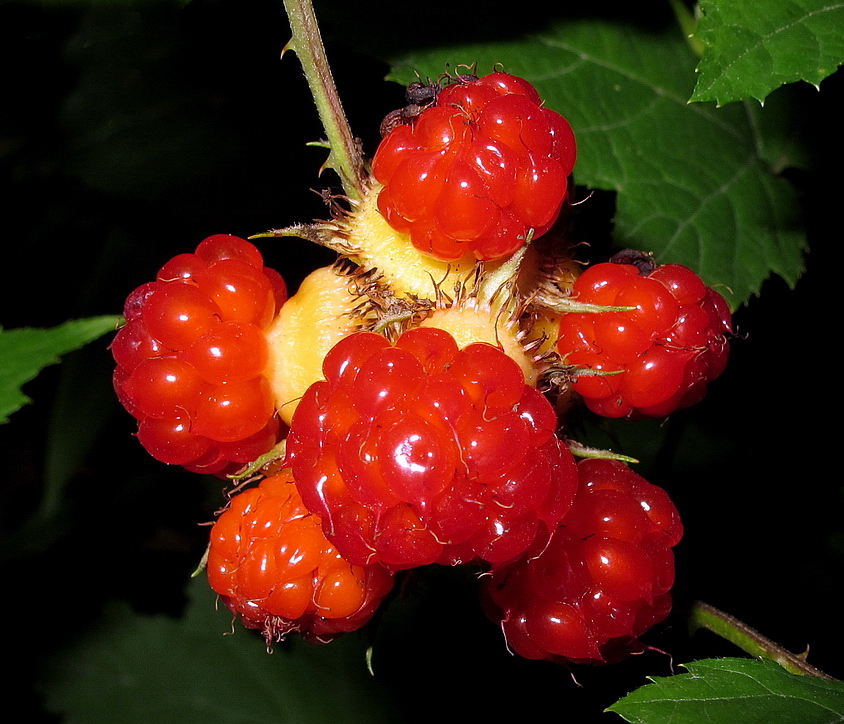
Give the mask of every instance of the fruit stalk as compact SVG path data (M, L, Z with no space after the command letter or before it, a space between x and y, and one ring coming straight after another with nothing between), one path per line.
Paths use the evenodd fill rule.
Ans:
M340 176L344 191L348 197L359 200L362 196L364 184L362 159L341 104L327 59L312 4L309 0L283 0L292 31L292 37L282 52L293 49L301 63L327 137L330 153L324 167L333 168Z
M689 616L689 622L692 629L704 628L711 631L734 644L752 656L773 660L789 672L798 675L809 675L829 679L833 678L807 663L803 657L790 652L734 617L702 601L695 601Z

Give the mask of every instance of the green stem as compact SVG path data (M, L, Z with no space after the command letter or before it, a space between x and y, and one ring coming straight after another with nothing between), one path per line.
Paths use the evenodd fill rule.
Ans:
M702 628L707 629L731 642L752 656L773 660L791 673L801 675L810 675L828 679L833 678L807 663L803 657L793 654L734 617L704 602L696 601L690 613L690 624L693 629Z
M697 20L685 5L684 0L669 0L676 19L691 49L698 57L702 56L706 46L704 43L694 36L697 28Z
M340 177L346 196L355 199L362 199L364 186L363 163L359 147L352 134L336 89L327 59L312 4L310 0L284 0L284 4L291 26L292 38L284 50L292 49L300 60L322 123L327 135L330 153L324 167L333 168Z

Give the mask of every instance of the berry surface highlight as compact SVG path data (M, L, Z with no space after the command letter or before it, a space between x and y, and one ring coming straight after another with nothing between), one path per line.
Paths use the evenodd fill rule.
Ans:
M557 348L565 362L578 368L573 387L593 411L607 417L659 417L699 402L705 394L707 384L719 376L725 367L729 352L728 337L731 333L731 319L728 305L719 293L705 286L699 277L685 266L671 264L657 267L644 255L638 255L639 264L610 262L589 267L574 283L573 294L578 303L630 308L624 311L575 312L564 314L560 322Z
M323 535L319 518L305 508L288 471L282 472L233 497L212 528L207 568L210 585L246 627L261 630L269 645L296 631L309 641L325 643L341 633L358 629L370 619L381 600L392 589L392 576L381 565L355 566L345 561Z
M451 335L438 329L418 328L404 333L393 346L378 334L359 332L344 339L327 355L323 367L325 379L309 387L293 419L287 445L288 461L306 506L322 518L326 535L349 561L359 565L380 562L395 571L436 562L454 564L477 559L502 563L520 555L537 537L546 540L570 505L577 480L571 452L555 437L556 416L552 407L536 389L526 385L520 367L497 347L479 342L460 350Z
M501 623L509 648L525 658L559 660L577 663L608 663L645 650L638 637L667 616L671 607L670 589L675 578L672 548L682 537L682 526L677 511L665 492L617 461L590 459L578 463L578 489L576 499L547 546L534 545L518 562L494 569L483 586L488 616Z
M127 323L117 334L110 348L117 363L113 384L122 403L139 422L137 438L156 459L197 472L226 474L256 459L279 441L283 428L276 414L271 387L264 374L270 357L264 332L287 298L286 286L277 272L264 268L261 254L251 243L230 235L214 235L201 242L193 254L180 254L162 267L156 281L142 285L130 295L123 310Z
M468 254L485 261L507 257L527 242L530 231L536 239L555 223L567 193L567 179L576 161L575 137L568 122L556 112L543 107L535 87L520 77L497 71L481 78L462 74L437 94L436 101L406 118L387 133L373 159L373 175L384 187L378 195L378 207L386 220L395 230L409 234L413 247L439 260L458 260Z

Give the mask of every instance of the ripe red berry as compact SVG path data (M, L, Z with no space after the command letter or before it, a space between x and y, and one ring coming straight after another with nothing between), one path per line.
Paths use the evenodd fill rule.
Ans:
M157 281L142 285L130 295L123 310L128 323L119 331L110 347L118 366L113 380L121 402L139 421L138 439L154 457L166 463L183 465L194 471L222 474L251 461L270 449L278 440L280 429L270 388L265 376L269 355L264 332L287 297L281 276L264 268L261 254L251 243L230 235L215 235L201 242L194 254L179 254L161 268Z
M484 589L488 613L493 620L500 621L509 645L516 653L531 659L554 659L585 663L608 663L644 649L638 638L668 615L671 605L670 591L674 578L673 548L682 536L682 526L676 510L665 492L617 461L589 459L578 463L579 484L576 499L547 546L534 545L518 562L493 569Z
M525 384L522 369L501 350L489 344L472 344L461 350L447 331L420 327L404 333L393 346L377 333L358 332L337 343L323 363L325 379L312 384L304 396L293 418L287 444L288 460L306 506L322 518L326 535L348 561L358 565L379 561L394 571L436 562L454 564L477 558L501 564L520 555L538 537L545 541L569 506L576 486L574 462L569 451L555 436L556 416L552 407L536 389Z
M706 385L723 372L728 354L728 338L731 328L729 309L722 296L706 286L694 272L681 265L654 266L642 256L637 263L604 263L588 268L574 284L573 293L578 302L598 305L632 307L629 311L567 313L561 319L557 347L565 362L582 370L573 386L594 412L609 417L640 416L661 416L696 403L705 395ZM584 371L596 371L604 374L589 374Z
M348 564L322 534L319 517L305 509L288 470L262 481L259 487L246 490L233 498L212 529L207 568L210 585L234 614L239 614L245 627L261 630L269 644L295 631L313 642L327 642L341 633L358 629L370 619L382 599L392 588L392 575L380 565L362 567Z
M409 234L413 245L424 253L441 260L456 260L471 252L479 259L490 260L507 256L523 245L531 228L535 238L547 232L559 214L576 154L574 135L566 119L543 106L535 88L525 80L499 71L483 77L461 76L438 94L436 101L391 130L380 145L373 162L373 175L384 186L377 201L380 211L395 230Z

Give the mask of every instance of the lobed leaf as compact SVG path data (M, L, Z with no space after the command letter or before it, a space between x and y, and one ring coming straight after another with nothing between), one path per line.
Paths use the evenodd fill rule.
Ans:
M694 83L694 56L673 25L654 32L617 23L591 19L558 22L532 38L476 46L446 47L393 59L393 78L407 84L419 75L435 77L460 62L477 63L480 75L499 65L535 84L548 106L563 114L571 122L578 140L577 182L588 186L617 191L615 231L618 246L653 252L660 263L682 263L696 270L709 285L717 285L734 308L759 291L762 283L773 271L793 286L802 273L805 239L794 190L788 182L773 174L760 150L759 128L776 130L776 117L763 124L742 104L720 109L710 105L686 103Z
M800 676L789 673L772 661L733 658L699 660L685 665L690 673L667 677L653 677L653 682L637 689L608 708L630 722L645 724L737 724L830 724L844 721L844 683L812 676Z
M36 377L43 368L58 362L61 355L81 347L106 333L115 329L121 320L120 316L101 316L86 319L69 321L56 327L44 329L36 328L23 328L8 330L0 330L0 423L8 422L8 416L31 400L21 392L22 385Z
M751 98L763 101L768 94L783 84L801 80L817 85L844 61L844 5L826 0L794 0L753 3L730 0L706 0L700 4L701 15L695 35L706 47L698 68L699 76L691 100L696 101L716 101L720 104Z

